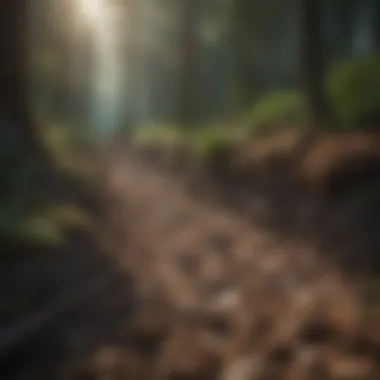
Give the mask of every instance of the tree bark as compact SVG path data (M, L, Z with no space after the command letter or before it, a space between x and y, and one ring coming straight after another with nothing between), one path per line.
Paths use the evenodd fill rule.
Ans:
M27 75L26 65L27 63L27 48L28 44L27 37L27 29L28 23L27 16L27 0L13 0L3 2L1 6L0 17L1 32L0 37L0 102L1 112L7 120L23 127L26 133L30 133L31 120L28 100Z
M238 112L244 111L251 105L254 92L254 81L252 76L253 66L251 57L252 49L252 44L253 42L251 37L252 33L252 4L250 4L250 0L237 0L235 3L235 25L237 70L237 108Z
M6 142L9 137L17 135L17 145L18 151L13 154L18 155L21 161L27 162L34 159L46 162L46 153L36 131L31 99L32 92L30 87L31 81L29 69L30 65L29 57L31 45L31 32L28 6L31 4L28 0L13 0L2 3L0 14L0 23L1 27L0 40L0 114L1 121L0 126L0 141Z
M324 89L324 80L325 68L324 53L321 30L322 20L322 2L315 0L299 0L299 32L300 44L299 59L301 78L301 83L304 94L306 108L308 113L310 126L315 127L325 125L331 122L331 113Z
M198 84L199 74L199 50L200 46L199 35L199 28L202 0L183 0L182 15L182 33L180 42L181 56L181 64L180 62L181 71L179 89L179 124L186 126L190 125L197 121L198 113L198 108L199 88Z
M380 51L380 5L379 1L373 0L372 3L373 9L373 13L372 15L373 19L372 23L373 29L373 33L374 47L376 51Z

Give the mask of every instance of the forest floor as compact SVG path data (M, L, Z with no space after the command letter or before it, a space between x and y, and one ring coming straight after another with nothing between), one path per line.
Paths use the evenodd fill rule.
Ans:
M108 244L112 246L131 273L137 286L137 307L125 336L118 344L102 349L73 373L76 379L155 379L159 380L210 379L236 380L263 379L380 379L380 327L376 306L363 306L363 283L350 277L337 265L320 253L316 246L307 240L277 234L256 224L244 214L191 193L182 178L160 171L133 153L119 152L108 156L105 161L102 185L107 198Z

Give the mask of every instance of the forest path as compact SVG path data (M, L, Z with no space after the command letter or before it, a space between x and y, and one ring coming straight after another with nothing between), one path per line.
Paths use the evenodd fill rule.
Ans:
M297 362L295 371L310 371L313 360L300 359L311 345L319 345L321 340L328 344L350 340L360 329L360 311L357 294L339 270L327 264L311 246L299 241L287 241L249 223L245 218L190 195L180 181L173 177L153 169L133 154L125 153L107 157L105 183L110 197L110 223L119 230L118 245L125 248L123 259L130 268L141 286L142 294L162 293L173 308L191 314L212 315L228 323L229 333L225 336L226 329L215 323L209 332L213 336L211 340L202 338L197 344L208 350L215 350L222 359L223 372L227 378L242 380L260 372L267 361L263 359L259 370L257 366L240 375L235 374L237 359L250 356L255 363L258 355L263 358L279 346L296 347L301 364ZM191 343L177 344L175 350L167 348L158 367L158 378L165 379L179 364L183 357L189 357ZM344 367L326 364L332 376L341 376ZM343 356L330 350L329 357ZM199 364L192 364L195 372L200 369ZM159 319L158 315L151 314L150 319ZM314 360L320 355L312 354Z

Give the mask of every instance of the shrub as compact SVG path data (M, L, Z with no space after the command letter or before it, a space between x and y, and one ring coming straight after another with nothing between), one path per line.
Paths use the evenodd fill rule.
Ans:
M191 141L191 150L193 155L195 159L199 159L200 161L212 159L229 151L231 147L237 139L238 135L234 133L234 129L230 128L225 128L221 126L206 126L194 132Z
M175 125L165 124L152 124L139 127L134 134L133 141L140 147L160 147L168 149L172 149L181 144L184 139L184 131Z
M326 82L327 92L329 97L338 122L345 128L350 128L360 126L364 124L380 122L380 54L371 55L371 56L347 62L340 63L335 66L327 76Z
M278 91L274 92L271 92L265 95L259 100L248 114L245 123L248 131L257 134L269 132L285 127L294 126L301 126L305 120L305 114L301 96L298 91Z
M53 201L57 197L55 183L58 179L58 174L52 171L49 163L42 161L29 146L27 142L23 144L22 136L18 127L5 120L0 120L3 139L0 143L0 172L2 180L0 207L0 239L3 244L23 243L27 244L59 245L63 243L66 237L66 230L75 229L87 229L90 224L90 216L78 206L68 203L61 204ZM37 124L40 140L49 154L49 158L54 159L54 164L67 162L70 157L75 163L74 167L78 167L81 163L74 154L73 139L57 126L50 123L45 125L45 121L39 120ZM62 173L62 167L55 165L58 173Z

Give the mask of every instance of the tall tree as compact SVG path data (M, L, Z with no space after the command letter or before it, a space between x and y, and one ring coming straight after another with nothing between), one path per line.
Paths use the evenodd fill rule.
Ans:
M252 12L252 2L245 0L235 0L235 27L237 67L237 95L238 109L243 110L251 104L254 84L253 75L252 58L251 60L252 52Z
M29 112L27 89L27 72L26 68L28 43L27 38L27 29L28 25L27 14L27 0L5 1L1 6L0 19L0 24L2 29L0 35L0 53L1 57L0 68L0 105L2 114L8 119L22 127L25 133L30 134L31 119Z
M3 378L12 379L26 378L33 379L44 379L61 378L63 366L80 359L119 336L131 309L130 281L125 273L121 273L110 256L97 248L95 243L85 234L74 234L68 245L54 249L42 244L32 244L20 238L9 237L0 225L0 239L2 250L0 260L0 277L8 276L1 292L2 299L13 301L3 303L2 323L0 338L0 371ZM0 52L1 56L0 69L0 144L6 144L9 133L13 137L15 149L11 151L12 159L2 164L0 178L1 216L7 215L7 203L15 204L15 195L9 180L14 172L19 176L30 170L29 164L43 152L34 128L33 117L29 104L28 55L29 46L28 31L29 0L13 0L2 3L0 15ZM52 165L44 170L44 177L38 183L39 196L45 191L46 177L51 177L56 185L52 196L59 198L59 190L65 195L65 201L74 199L67 187L71 185L62 178L60 171L54 172ZM24 206L25 198L30 198L33 187L28 174L26 187L22 182L22 208L25 215L30 211L28 206ZM91 316L91 323L85 322L83 315ZM27 268L26 276L21 276L23 269ZM11 223L14 215L10 215L7 221ZM73 284L73 278L82 280ZM21 293L19 289L29 290ZM74 194L78 198L83 194Z
M321 126L331 121L331 114L329 105L324 90L324 82L325 64L321 30L322 22L322 2L317 0L299 0L299 31L300 47L299 55L300 63L301 83L304 92L305 102L309 117L310 126Z
M380 51L380 5L379 1L373 0L372 0L372 4L373 10L372 15L373 19L372 23L373 29L374 46L376 51Z
M190 125L196 121L198 116L198 106L197 101L198 97L199 63L199 50L200 46L199 31L200 18L202 9L202 0L182 0L182 31L180 41L181 54L180 59L180 70L181 70L179 86L179 123L183 125Z

